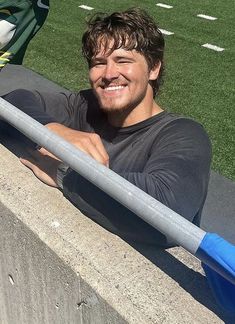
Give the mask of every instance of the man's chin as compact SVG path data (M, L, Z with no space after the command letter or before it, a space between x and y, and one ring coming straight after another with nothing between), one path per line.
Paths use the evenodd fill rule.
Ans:
M113 106L112 107L110 106L104 106L104 105L100 107L103 112L110 113L115 113L119 112L123 110L124 109Z
M106 113L111 114L121 114L130 112L136 107L136 103L134 101L133 103L127 102L121 102L121 100L111 100L107 102L100 100L99 101L101 110Z
M117 100L106 100L108 101L99 100L100 106L102 110L106 112L111 112L109 113L114 112L121 111L125 110L125 106L124 105L120 105L120 101L118 104L116 101Z

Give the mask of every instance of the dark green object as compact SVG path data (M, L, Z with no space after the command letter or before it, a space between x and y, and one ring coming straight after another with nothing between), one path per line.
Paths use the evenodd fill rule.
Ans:
M32 38L42 26L48 14L49 6L49 0L9 0L0 2L0 69L4 67L8 63L21 64L28 44Z

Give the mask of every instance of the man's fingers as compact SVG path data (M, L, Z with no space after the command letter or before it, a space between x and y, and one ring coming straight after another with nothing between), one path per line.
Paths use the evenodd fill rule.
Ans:
M33 170L34 165L35 164L30 161L26 159L22 158L21 158L19 159L22 164L24 164L24 165L32 170Z
M87 153L97 161L102 164L108 166L108 159L107 159L101 154L99 150L97 150L97 147L92 145L93 146L87 147L86 148Z
M58 187L56 180L56 175L58 164L61 162L55 159L54 159L47 155L43 155L39 152L35 151L34 156L33 156L29 158L20 158L20 162L30 169L31 169L35 176L45 183L49 185L54 187Z
M25 156L19 158L20 162L31 169L37 164L37 160L39 159L41 155L39 151L35 150L36 151L29 150L31 151L24 152L26 153Z
M71 129L63 125L56 123L50 123L45 126L75 146L84 152L88 154L98 161L104 165L109 166L109 157L99 135L95 133L90 133ZM40 151L43 154L56 158L56 157L43 148L41 148Z
M39 160L42 156L39 152L35 151L32 153L30 153L30 156L24 157L20 157L19 161L27 167L31 169L35 174L42 168L40 163Z
M87 144L86 142L86 145L82 145L80 142L78 146L78 144L74 145L80 150L85 153L89 155L97 161L101 163L102 164L106 165L105 161L103 157L99 152L96 147L92 144Z
M52 153L45 149L45 148L42 147L37 150L37 151L41 153L42 155L46 156L46 155L51 157L52 158L56 159L57 160L62 161Z
M52 154L44 148L42 147L38 148L37 151L41 153L43 155L47 155Z
M102 164L108 166L109 159L106 151L104 148L102 143L100 139L99 140L95 139L94 138L93 136L89 136L92 134L88 134L90 135L83 138L81 140L74 145L76 146L85 153L89 154L92 157L97 161ZM99 141L100 140L100 144Z
M101 155L103 157L103 161L106 166L109 166L109 157L107 152L99 136L100 135L95 134L91 134L92 137L93 135L94 142L96 147L98 151Z

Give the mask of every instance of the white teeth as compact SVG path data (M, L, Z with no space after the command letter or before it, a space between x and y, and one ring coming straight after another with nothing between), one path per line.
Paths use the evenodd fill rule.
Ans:
M122 89L125 87L123 86L110 86L104 89L108 91L113 91Z

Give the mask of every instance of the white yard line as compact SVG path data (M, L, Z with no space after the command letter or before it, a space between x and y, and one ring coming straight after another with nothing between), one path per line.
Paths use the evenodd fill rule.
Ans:
M198 17L209 20L215 20L218 18L215 17L202 14L198 14L197 17Z
M173 8L173 6L161 3L157 3L156 5L163 8L169 9Z
M202 46L203 47L214 50L215 51L220 52L226 50L224 48L218 47L218 46L207 43L200 46Z
M91 7L84 5L80 5L79 7L86 10L92 10L95 8Z
M173 32L172 32L162 29L159 30L163 33L161 34L168 35L172 35L175 33Z

